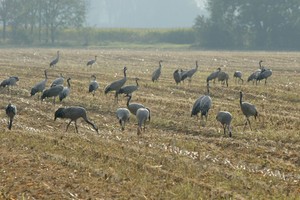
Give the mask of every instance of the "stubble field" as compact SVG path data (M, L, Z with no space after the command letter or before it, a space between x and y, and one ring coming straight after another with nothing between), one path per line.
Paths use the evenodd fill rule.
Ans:
M8 92L6 88L0 88L0 181L0 199L209 199L299 199L300 189L300 94L300 52L252 52L196 51L140 50L79 49L60 49L61 55L57 68L49 68L49 62L56 54L57 49L0 49L0 81L14 75L19 77L18 85ZM132 114L130 121L122 133L115 115L116 108L126 107L126 98L121 95L118 103L114 103L114 94L103 95L105 86L115 80L122 78L124 65L128 68L126 85L135 84L134 78L139 77L140 89L132 96L132 102L140 102L151 109L151 120L141 138L137 136L137 120ZM44 79L44 69L48 70L48 78L47 86L62 73L66 78L71 77L71 94L61 103L57 101L54 106L50 98L41 103L36 96L30 97L31 86ZM231 75L228 88L217 82L210 85L210 93L213 103L205 127L197 117L190 117L192 105L198 97L206 93L206 76L220 67ZM60 106L85 106L89 118L99 127L99 135L82 120L78 120L79 134L75 133L74 123L70 125L68 132L64 131L69 120L59 119L54 122L54 113ZM239 91L244 91L244 100L255 104L259 114L258 120L251 119L253 131L247 127L243 131L245 119L240 109L239 100ZM266 86L262 82L258 86L245 82L249 74L258 69L258 60L263 60L265 66L272 69L273 73ZM194 76L190 84L186 81L178 86L173 81L173 71L179 68L186 69L194 68L196 59L199 64L199 70ZM231 112L233 116L232 126L233 136L223 135L223 128L215 119L218 110L225 110ZM6 128L8 120L4 110L9 101L19 109L11 131ZM87 91L92 73L96 75L100 87L94 97ZM158 60L163 60L162 74L158 82L151 83L151 74L158 66ZM232 76L235 70L243 71L244 84L235 83ZM87 68L85 63L95 55L99 56L96 64Z

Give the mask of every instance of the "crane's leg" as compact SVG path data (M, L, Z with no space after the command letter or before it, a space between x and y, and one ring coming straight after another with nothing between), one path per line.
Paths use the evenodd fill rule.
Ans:
M231 129L229 124L227 127L228 128L229 136L230 137L232 137L232 134Z
M70 121L67 125L66 130L67 133L68 128L72 121L71 119Z
M75 119L74 123L75 121L75 127L76 133L78 133L78 129L77 124Z
M241 77L240 79L242 82L243 85L244 81Z
M248 124L249 122L250 130L252 131L251 123L250 122L249 118L247 118Z
M265 80L265 86L267 83L267 77Z
M223 127L224 131L224 135L226 135L226 124L224 124Z
M247 119L244 125L243 131L245 131L246 125L247 127L248 120L249 119Z

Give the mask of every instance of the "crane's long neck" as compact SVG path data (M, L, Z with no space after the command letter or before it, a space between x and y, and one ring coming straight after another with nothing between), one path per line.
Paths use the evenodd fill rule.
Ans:
M70 87L70 79L67 80L68 86L69 89Z
M160 70L162 66L161 63L163 61L159 61L159 66Z
M136 79L136 86L139 86L138 81L138 79Z
M196 60L196 68L195 68L197 71L198 67L198 62Z
M242 101L243 95L244 94L240 93L240 105L242 105Z
M131 101L131 96L129 96L127 102L127 107L129 107L130 99Z
M259 68L262 69L262 64L261 66L262 61L260 61L259 64Z
M126 68L124 68L124 78L126 78Z
M45 73L45 80L49 79L48 78L47 75L47 71L45 69L44 75Z
M207 95L210 95L209 84L209 82L207 82Z

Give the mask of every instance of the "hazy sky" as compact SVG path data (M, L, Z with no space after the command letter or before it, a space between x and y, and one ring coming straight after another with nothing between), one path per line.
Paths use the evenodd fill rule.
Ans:
M87 25L93 27L110 27L145 28L168 28L189 27L193 26L195 18L199 15L206 14L205 7L205 0L173 0L174 4L170 6L167 2L167 0L149 0L148 5L137 5L134 0L123 0L119 1L115 0L106 0L108 3L102 0L89 0L90 5L88 6L87 19ZM191 1L186 7L182 8L181 7L182 2L179 1ZM115 5L108 5L110 3ZM117 3L111 3L113 2L119 2Z

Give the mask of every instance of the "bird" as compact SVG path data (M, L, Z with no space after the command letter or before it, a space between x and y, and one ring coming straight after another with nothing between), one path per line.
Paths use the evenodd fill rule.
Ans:
M135 91L139 89L139 83L138 85L139 78L136 77L135 79L136 83L136 85L130 85L121 87L119 91L118 90L118 94L127 94L125 95L131 94Z
M256 85L258 80L259 81L265 79L265 86L267 83L267 79L272 75L272 71L271 69L267 69L263 67L261 71L258 75L256 79Z
M248 82L252 81L254 85L254 81L255 81L262 70L263 67L261 63L264 61L260 60L259 63L259 69L258 69L251 74L250 75L247 80L247 82Z
M68 83L67 87L62 88L64 89L59 93L59 98L60 102L65 98L68 96L69 96L70 92L70 86L71 88L70 83L71 78L68 78L67 81L67 85Z
M90 60L87 62L87 66L91 66L96 62L97 58L97 56L95 56L95 59Z
M211 81L212 80L213 80L215 84L215 79L217 78L219 73L221 70L221 68L217 68L217 71L211 73L207 78L207 82Z
M56 95L57 97L64 88L63 85L56 85L52 87L43 91L41 98L41 101L43 101L43 99L51 97L53 97L53 104L55 104Z
M243 82L242 76L242 72L240 71L235 71L233 77L235 78L235 82L236 80L239 84L239 81L242 81L242 85L244 81ZM237 80L238 78L238 82Z
M181 71L180 73L179 69L176 69L173 73L173 77L174 79L176 84L178 85L181 81Z
M95 94L95 92L99 87L99 85L97 81L96 82L96 77L97 76L93 75L90 77L94 79L90 82L89 87L89 92L92 92L94 97Z
M76 121L78 120L76 119L83 118L88 124L92 125L93 129L99 134L97 126L95 124L88 120L85 108L77 106L72 106L70 107L64 108L62 107L57 109L55 113L54 121L58 118L63 118L70 119L70 121L67 125L66 130L67 132L68 128L72 121L74 121L75 125L75 129L78 134L78 129Z
M250 129L251 131L252 129L251 124L249 118L249 117L254 116L255 120L257 118L258 114L258 112L255 106L255 105L252 104L247 102L243 102L243 93L244 92L240 91L240 103L241 109L246 118L245 126L244 127L244 131L247 124L248 123L249 123Z
M212 100L209 93L209 82L207 82L207 95L203 95L198 98L195 102L192 109L191 116L191 117L195 115L198 117L198 113L200 112L201 114L201 118L202 120L204 115L206 119L207 122L208 113L212 105Z
M226 133L226 128L228 129L229 137L232 137L232 133L231 128L232 115L230 112L226 111L219 111L216 117L216 120L220 122L222 124L224 131L224 136Z
M128 122L130 118L130 111L126 108L118 108L116 112L116 115L121 127L122 131L126 130L125 129L125 125L127 121Z
M17 113L17 109L15 105L13 105L10 103L9 103L6 108L6 110L5 108L6 114L9 118L9 120L8 129L11 130L13 121L14 118Z
M145 108L145 106L141 104L137 103L130 103L132 96L133 95L126 95L128 98L127 103L127 107L132 114L135 115L136 115L137 110L140 108Z
M106 94L111 91L115 91L116 92L115 95L115 100L118 101L118 92L123 85L124 85L127 80L126 73L127 69L126 65L123 69L124 75L125 76L121 79L113 82L105 87L105 92L104 90L105 94Z
M59 60L59 51L57 51L57 55L55 59L50 62L50 67L55 67Z
M64 75L63 77L62 73L60 73L60 77L57 78L52 82L50 87L52 87L56 85L63 85L64 83Z
M190 82L193 75L197 72L198 68L198 61L194 62L196 63L196 67L187 71L185 71L185 72L181 74L181 79L183 80L187 78L189 78L189 82Z
M15 86L16 84L19 80L20 79L16 76L12 76L4 80L0 83L0 87L4 87L2 88L7 87L8 89L9 92L9 88L12 86Z
M229 77L228 73L224 72L225 71L220 71L218 74L218 81L221 81L223 85L225 82L226 84L227 88L228 86L228 81Z
M150 120L151 116L150 115L150 109L148 108L139 108L136 113L136 116L138 123L137 135L140 135L142 131L142 126L144 125L143 129L144 129L145 132L145 125L147 120L151 121Z
M158 80L161 74L161 71L162 65L160 64L164 61L160 60L159 62L159 66L152 74L152 81L154 82Z
M35 95L36 93L43 92L44 88L45 89L48 78L47 75L47 70L44 71L45 77L45 79L41 81L34 86L32 87L31 91L30 95L31 93L31 96Z

